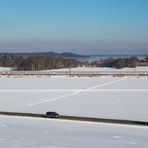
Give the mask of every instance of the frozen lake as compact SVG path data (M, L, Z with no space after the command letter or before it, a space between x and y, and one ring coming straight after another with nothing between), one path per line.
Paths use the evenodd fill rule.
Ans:
M92 117L106 118L123 119L148 121L147 111L148 101L147 97L148 95L148 78L143 78L125 77L121 78L113 77L60 77L38 78L26 78L0 78L0 111L11 111L40 113L44 113L47 111L55 111L59 113L59 114Z
M15 78L6 78L0 78L0 111L22 112L39 113L44 113L47 111L54 111L64 115L71 115L88 117L92 117L135 120L148 121L147 111L148 101L147 97L148 95L148 77L79 77L59 77L37 78L33 77ZM103 148L144 148L148 146L148 127L133 126L112 124L97 123L74 121L43 119L35 118L2 116L1 114L0 119L0 147L5 148L27 148L25 147L34 148L74 148L100 147Z

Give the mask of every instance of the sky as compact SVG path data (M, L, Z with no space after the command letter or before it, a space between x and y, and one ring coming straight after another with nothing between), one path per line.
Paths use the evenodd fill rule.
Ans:
M61 52L71 52L83 54L148 54L148 0L0 0L0 52L44 52L48 51Z

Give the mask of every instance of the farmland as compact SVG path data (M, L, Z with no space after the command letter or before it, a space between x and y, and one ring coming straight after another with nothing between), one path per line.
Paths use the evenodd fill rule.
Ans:
M147 106L148 102L147 98L148 94L148 77L132 76L117 77L109 76L83 77L71 76L62 76L49 76L51 77L43 76L39 77L35 76L27 76L15 77L1 76L0 81L0 111L13 112L19 112L44 114L48 111L55 111L62 115L85 117L114 119L144 121L148 122L147 111ZM25 147L37 148L44 147L97 147L99 146L103 148L110 147L110 148L123 147L147 147L147 140L148 137L147 132L148 128L138 126L113 124L77 121L73 121L45 119L26 117L15 117L0 115L0 146L4 148L10 147L14 148Z

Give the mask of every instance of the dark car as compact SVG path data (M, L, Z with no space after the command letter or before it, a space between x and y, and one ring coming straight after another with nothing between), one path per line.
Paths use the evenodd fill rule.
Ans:
M51 118L58 118L59 116L59 114L55 112L46 112L46 117Z

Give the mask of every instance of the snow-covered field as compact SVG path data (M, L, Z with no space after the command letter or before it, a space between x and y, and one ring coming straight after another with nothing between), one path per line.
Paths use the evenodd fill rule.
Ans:
M0 67L0 72L12 71L11 70L11 68L7 67Z
M71 115L91 117L107 118L122 119L137 120L144 121L148 121L147 111L148 103L148 98L147 100L148 92L148 78L141 78L125 77L121 78L105 77L95 77L91 78L87 77L83 78L83 77L52 77L48 78L0 78L0 111L12 111L40 113L44 113L47 111L55 111L60 114L67 115Z
M105 67L95 67L97 68L93 67L84 67L72 68L68 69L70 68L65 69L61 69L49 70L52 71L67 71L67 73L70 69L72 72L77 71L148 71L148 66L138 66L140 67L132 68L124 68L120 69Z
M0 116L0 147L3 148L91 148L89 147L95 148L99 148L97 147L104 148L146 148L148 145L148 127L131 126L106 124L97 123L81 122L63 121L44 119L38 119L26 118L14 117Z
M47 111L55 111L63 115L70 115L92 117L122 119L148 121L147 111L148 101L147 97L148 95L148 77L72 77L60 76L62 77L35 78L37 77L12 78L2 77L0 79L0 111L25 112L40 113L44 113ZM5 148L23 148L27 147L34 148L60 148L87 148L91 147L96 148L100 147L103 148L146 148L148 145L148 127L131 126L96 123L60 120L26 118L5 116L0 116L0 147Z

